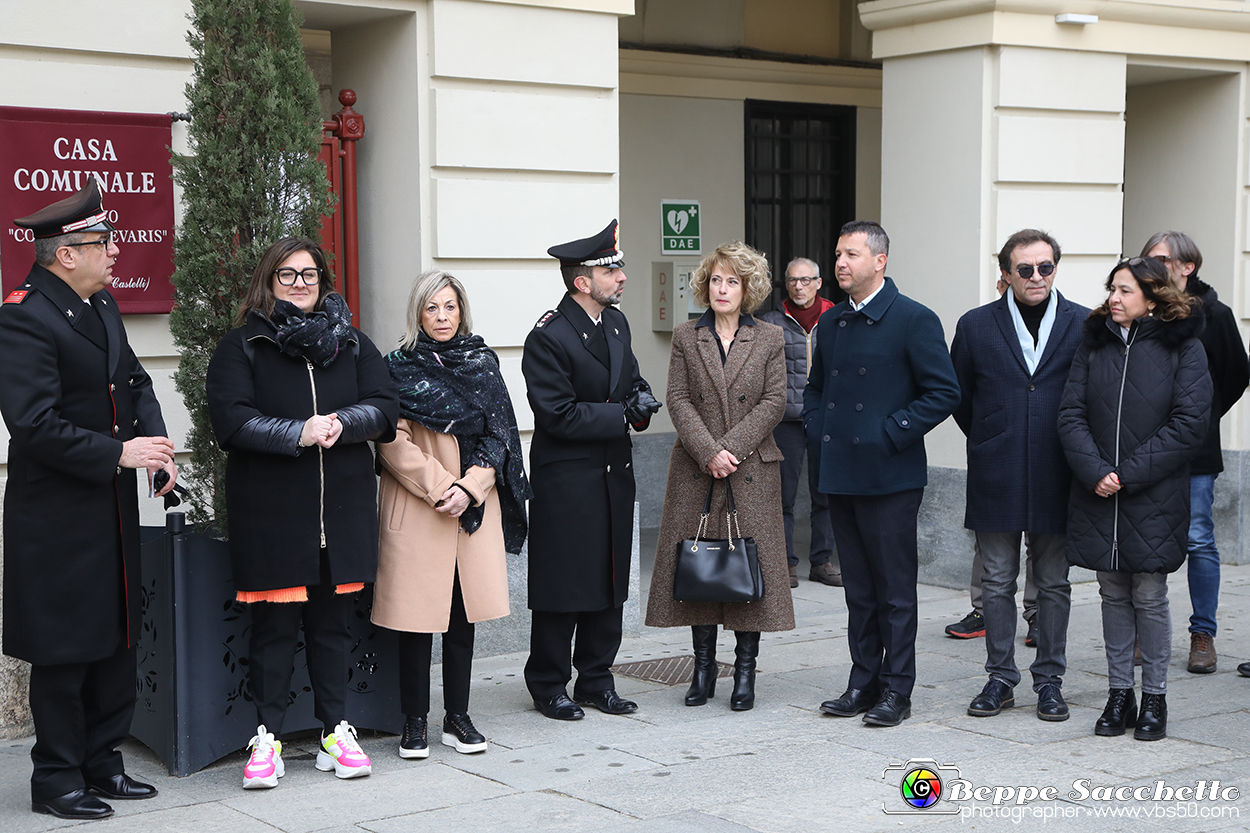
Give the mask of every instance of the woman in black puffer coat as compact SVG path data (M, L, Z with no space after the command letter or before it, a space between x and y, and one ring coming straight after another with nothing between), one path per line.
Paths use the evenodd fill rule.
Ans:
M1086 320L1084 341L1076 353L1059 412L1059 435L1073 473L1068 520L1068 556L1070 563L1098 571L1110 689L1107 707L1094 728L1098 735L1122 735L1130 725L1140 741L1166 737L1166 678L1171 645L1171 624L1165 576L1181 567L1186 554L1189 522L1189 462L1206 436L1212 393L1205 352L1197 337L1202 328L1201 307L1170 284L1165 268L1152 258L1134 258L1117 264L1106 281L1110 297ZM1142 702L1138 714L1134 689L1134 642L1142 649Z

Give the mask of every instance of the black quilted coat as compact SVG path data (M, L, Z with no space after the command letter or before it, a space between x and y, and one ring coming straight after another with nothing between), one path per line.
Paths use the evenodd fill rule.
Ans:
M1058 424L1060 439L1073 474L1068 513L1068 561L1093 570L1151 573L1176 571L1185 559L1189 524L1189 463L1206 436L1213 393L1204 349L1197 337L1203 326L1200 307L1189 318L1168 322L1149 317L1138 319L1131 327L1127 346L1111 318L1092 314L1085 324L1085 337L1075 356L1060 407ZM1098 481L1115 470L1123 488L1107 499L1093 492Z

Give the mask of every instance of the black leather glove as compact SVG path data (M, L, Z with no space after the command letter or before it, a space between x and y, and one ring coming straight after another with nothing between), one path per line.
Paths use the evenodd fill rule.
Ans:
M662 405L651 393L649 387L644 385L635 388L627 398L625 402L625 414L627 422L637 430L644 430L647 426L652 415L660 410Z

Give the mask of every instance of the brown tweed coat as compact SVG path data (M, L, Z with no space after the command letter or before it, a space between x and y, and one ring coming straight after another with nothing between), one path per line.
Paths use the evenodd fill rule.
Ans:
M678 435L670 459L664 507L645 623L657 627L721 624L727 629L747 631L781 631L795 628L789 583L781 505L780 462L783 457L771 433L782 418L786 403L786 375L783 332L779 327L744 316L723 368L713 329L686 322L674 327L666 403ZM729 604L676 602L672 595L677 543L695 534L710 480L705 466L722 449L727 449L742 462L731 477L741 533L757 541L764 580L764 596L759 602ZM727 538L724 488L717 485L705 537Z

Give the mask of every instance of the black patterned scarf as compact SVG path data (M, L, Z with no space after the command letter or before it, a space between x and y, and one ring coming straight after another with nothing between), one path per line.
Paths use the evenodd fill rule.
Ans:
M528 530L524 502L532 495L524 470L518 429L511 401L501 374L497 355L476 335L457 335L445 342L438 342L422 332L414 349L396 350L386 356L388 368L400 391L400 415L434 432L456 436L460 453L462 478L472 464L495 469L506 552L519 554ZM471 505L460 517L461 527L470 535L481 526L484 507Z
M281 352L288 355L306 359L322 367L329 366L355 336L351 326L351 313L344 299L336 293L326 295L322 310L306 313L297 306L285 300L276 300L273 312L267 319L276 331L275 341Z

